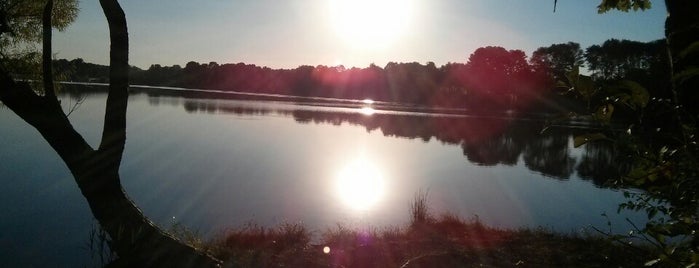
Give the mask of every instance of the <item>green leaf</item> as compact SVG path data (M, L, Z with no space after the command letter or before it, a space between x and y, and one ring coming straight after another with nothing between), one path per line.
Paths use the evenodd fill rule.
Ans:
M692 253L691 255L691 259L693 263L699 263L699 253Z
M680 52L678 56L679 56L679 59L683 59L696 54L699 54L699 41L695 41L687 47Z
M650 220L657 215L658 211L656 208L652 207L653 208L648 208L647 210L647 214L648 220Z
M573 69L565 74L566 77L570 86L587 100L589 100L595 92L595 86L594 82L590 76L580 75L579 72L579 66L575 66Z
M647 176L648 172L645 168L641 167L636 167L629 172L627 176L628 179L634 181L638 180Z
M598 4L598 13L604 13L612 9L621 10L619 11L628 12L630 8L635 11L639 10L645 10L651 8L651 4L650 0L603 0L599 6Z
M555 88L560 89L567 89L565 90L569 89L569 85L566 82L558 80L557 82L556 80Z
M674 75L672 79L677 83L680 84L684 83L685 81L696 77L699 76L699 67L690 67Z
M601 105L593 115L595 119L596 119L603 123L607 124L611 122L611 118L614 110L614 106L611 104L604 104L606 105Z
M651 182L653 182L657 180L658 179L658 175L656 173L652 173L648 175L648 180Z
M574 139L574 145L576 148L581 146L591 141L602 140L607 138L604 134L600 133L590 133L592 134L587 134L576 136Z
M595 89L593 80L590 76L580 75L579 74L577 82L574 86L577 91L584 97L588 99L591 98L594 93L594 89Z
M626 80L620 81L620 88L624 89L630 93L630 99L628 100L630 105L637 107L642 108L646 107L650 99L650 95L644 87L638 83L634 81Z
M649 261L644 264L644 266L648 266L646 267L652 266L661 261L661 259L655 259L650 261Z
M579 66L575 66L573 69L565 74L566 77L570 83L570 84L574 84L577 79L579 75Z

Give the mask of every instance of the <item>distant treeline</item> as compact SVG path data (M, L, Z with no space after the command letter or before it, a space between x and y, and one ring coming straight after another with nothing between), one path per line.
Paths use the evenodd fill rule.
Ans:
M136 67L131 68L131 84L275 94L353 99L368 99L433 106L456 107L466 107L470 109L507 109L554 108L564 102L575 103L570 97L562 97L554 90L557 82L565 79L564 74L579 66L584 66L597 81L612 81L624 78L633 80L640 83L650 90L652 95L663 97L669 74L664 39L646 43L634 41L610 39L599 45L593 45L583 51L578 43L571 42L542 47L536 50L529 59L523 50L513 50L492 46L478 48L470 56L466 63L449 63L439 67L432 63L401 63L389 62L384 68L373 64L365 68L347 68L343 66L300 66L294 69L274 69L244 63L228 64L188 62L184 67L177 65L169 66L151 65L146 71ZM54 62L55 69L70 81L107 82L108 67L84 62L81 58L70 61L62 59Z

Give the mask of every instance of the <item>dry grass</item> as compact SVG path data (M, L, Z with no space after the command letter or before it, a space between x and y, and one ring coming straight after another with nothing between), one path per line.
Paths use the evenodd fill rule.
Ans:
M645 259L642 253L601 238L590 236L580 237L557 234L544 230L503 230L485 226L477 218L466 220L452 214L444 214L437 217L432 217L427 209L427 192L418 192L410 209L411 223L404 227L390 227L382 229L362 230L339 225L322 233L319 242L311 244L311 233L300 224L285 223L273 229L251 224L228 232L209 247L214 255L230 263L232 267L513 267L642 267ZM328 248L329 252L324 252L324 248Z
M427 223L427 221L431 219L429 212L428 203L428 191L424 190L418 190L415 195L414 200L411 204L410 210L411 222L412 225L418 224L422 224Z

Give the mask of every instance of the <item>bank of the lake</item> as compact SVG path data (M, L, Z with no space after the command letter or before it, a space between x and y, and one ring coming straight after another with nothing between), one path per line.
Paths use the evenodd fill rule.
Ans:
M648 244L623 236L612 237L597 230L577 233L559 233L543 228L500 229L486 226L476 218L465 219L447 212L435 217L428 211L426 195L422 195L414 203L410 211L411 222L403 226L381 227L353 227L341 224L320 232L311 231L301 223L285 223L272 227L250 223L224 232L212 239L205 242L194 232L180 226L174 226L170 231L184 241L208 252L224 262L227 267L423 267L642 267L658 253Z

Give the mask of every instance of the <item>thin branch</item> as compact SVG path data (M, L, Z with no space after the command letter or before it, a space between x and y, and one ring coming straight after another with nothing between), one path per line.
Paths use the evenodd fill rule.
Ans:
M449 254L449 252L443 251L436 251L434 252L430 252L419 255L409 259L404 262L400 267L400 268L404 268L409 267L410 263L413 262L417 261L423 258L430 257L441 256Z
M633 222L630 219L626 218L626 221L631 224L631 225L642 238L647 242L656 247L661 249L665 248L663 243L660 241L656 239L652 239L648 237L642 229L641 229Z
M85 99L85 97L81 95L77 98L76 103L74 103L70 109L66 114L66 117L68 117L81 106Z
M640 252L645 252L645 249L636 246L627 242L629 240L625 240L620 237L617 236L603 231L594 226L588 226L591 228L596 232L606 237L614 242L616 242L629 248L636 250ZM642 240L640 238L636 236L630 236L626 238Z
M48 0L45 6L42 18L43 22L43 49L42 54L43 80L45 95L48 99L57 101L53 82L52 61L51 57L52 47L52 29L51 25L53 5L53 0Z

